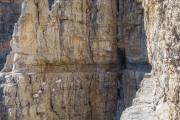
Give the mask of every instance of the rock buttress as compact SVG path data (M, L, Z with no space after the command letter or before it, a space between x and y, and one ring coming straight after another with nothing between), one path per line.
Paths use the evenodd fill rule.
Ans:
M44 119L51 120L110 120L114 118L117 106L117 82L119 79L119 67L116 53L117 45L116 41L117 21L117 14L116 1L106 0L105 1L99 0L91 1L77 0L55 1L50 11L48 0L25 0L22 5L22 12L18 23L15 25L13 37L11 42L12 46L12 51L7 60L4 70L11 73L1 73L1 83L0 94L1 92L0 107L1 119L24 120L40 120Z

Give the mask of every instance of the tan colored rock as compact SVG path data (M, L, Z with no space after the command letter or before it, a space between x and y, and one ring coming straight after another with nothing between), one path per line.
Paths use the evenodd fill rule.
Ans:
M5 81L7 81L3 84L4 92L8 94L5 96L4 103L7 109L5 109L7 113L5 117L9 116L9 119L39 120L44 119L62 120L69 119L77 120L82 119L96 119L98 120L111 119L115 116L113 112L116 110L116 104L117 100L116 95L116 86L117 74L112 72L108 73L107 72L103 73L87 72L86 73L80 72L68 72L64 73L49 73L44 75L42 74L30 74L32 73L24 74L19 73L6 75ZM1 119L4 117L2 114Z
M115 37L117 28L116 23L116 1L112 2L111 0L101 1L82 1L78 0L68 1L55 1L50 12L49 10L48 0L41 0L37 1L31 0L25 0L22 5L22 12L18 22L15 26L12 42L11 40L12 51L7 62L4 68L4 71L13 71L9 73L2 73L1 78L1 86L2 98L0 101L0 118L2 119L6 118L14 120L46 120L102 120L107 119L109 120L114 118L118 102L117 93L117 82L119 78L120 80L118 71L119 67L116 52L117 46Z
M124 0L55 0L52 6L53 1L49 0L24 0L22 7L22 12L18 22L15 25L11 43L12 50L8 57L2 73L0 73L0 119L5 120L9 119L16 120L120 120L179 120L179 51L180 46L179 41L179 1L171 0L133 0L135 1ZM11 2L6 0L7 3ZM128 108L123 112L126 107Z
M180 105L179 101L180 89L179 84L180 86L180 81L178 68L180 65L179 61L178 56L180 56L180 44L179 39L180 31L177 29L180 27L179 20L180 8L180 2L172 0L168 1L169 0L160 1L144 0L142 4L145 10L145 25L147 37L148 48L148 52L149 60L153 67L152 74L152 78L145 78L141 84L140 90L136 93L136 97L133 101L132 107L126 109L121 116L121 120L180 120L180 114L179 116L180 111L178 106Z

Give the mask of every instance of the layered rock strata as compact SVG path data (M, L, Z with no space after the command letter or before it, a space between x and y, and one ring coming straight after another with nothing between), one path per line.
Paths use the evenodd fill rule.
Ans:
M49 5L48 0L24 0L22 7L22 12L18 22L15 26L12 41L11 40L12 51L8 58L5 66L1 75L1 85L0 94L1 92L0 107L1 119L32 120L39 120L43 119L52 120L106 120L114 119L117 106L117 82L119 79L119 65L116 52L117 46L116 36L117 28L117 5L116 1L106 0L89 1L71 0L62 1L56 0L51 8Z
M13 36L11 43L12 50L8 57L2 73L0 73L0 119L5 120L96 120L119 120L120 115L122 120L178 120L179 119L179 66L180 45L179 40L180 31L179 26L180 2L175 0L92 0L24 0L22 7L22 12L18 22L15 24ZM123 112L126 107L128 108Z

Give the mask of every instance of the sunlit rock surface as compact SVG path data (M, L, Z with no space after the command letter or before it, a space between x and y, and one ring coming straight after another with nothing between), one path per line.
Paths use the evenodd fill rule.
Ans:
M11 42L12 50L8 57L6 64L1 75L1 85L0 94L1 92L0 107L1 119L34 120L48 119L49 120L82 120L89 120L91 119L96 120L113 119L116 115L116 110L118 102L117 91L118 84L116 82L120 80L119 69L120 64L117 58L117 42L116 38L117 26L117 3L110 0L102 1L81 1L77 0L57 1L49 9L49 4L47 0L25 0L22 5L22 10L20 18L14 28L13 38Z
M21 15L17 23L13 22L14 30L12 35L12 28L8 38L11 39L11 33L13 38L10 43L12 51L7 57L6 63L0 74L0 119L3 120L120 120L179 120L179 69L179 56L180 52L179 33L180 35L179 26L180 2L173 0L90 0L24 0L21 10ZM9 6L13 3L18 3L13 9L19 9L20 1L9 1L5 0L1 2ZM4 25L8 26L11 23L7 21ZM10 52L0 52L5 55ZM9 46L8 42L2 46Z

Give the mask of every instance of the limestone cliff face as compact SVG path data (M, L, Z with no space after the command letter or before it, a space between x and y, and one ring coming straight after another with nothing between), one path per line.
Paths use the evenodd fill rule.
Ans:
M22 12L18 22L15 26L12 41L11 40L12 51L8 57L7 62L3 70L5 73L1 74L1 85L0 94L1 92L0 107L1 119L34 120L39 120L43 119L52 120L97 120L114 119L118 101L117 90L117 82L119 79L119 65L116 52L117 48L116 31L117 33L117 5L116 1L106 0L89 1L79 0L65 0L67 1L56 0L51 8L47 0L24 0L22 7Z
M11 42L12 52L8 55L6 63L0 75L0 119L3 120L120 120L178 120L179 119L179 66L180 45L179 40L180 33L179 28L180 1L176 0L80 0L24 0L21 11L21 15L17 23L15 24ZM128 108L123 112L126 107Z
M14 25L17 21L19 16L20 16L21 8L21 2L24 0L14 0L16 1L8 0L0 0L0 71L3 67L6 59L6 57L9 53L11 49L10 50L10 46L9 43L12 37L12 36Z
M141 81L145 75L145 73L150 73L151 71L151 66L149 62L147 50L147 37L145 32L144 21L144 9L140 1L119 0L118 3L118 34L117 32L118 40L118 56L120 56L121 65L122 71L121 86L121 91L123 91L121 109L124 108L129 107L132 103L132 101L135 96L136 92L139 88L139 85Z
M36 1L34 4L34 1L29 0L24 2L22 10L23 11L19 20L15 27L14 37L12 43L13 55L15 55L14 64L13 70L18 71L32 71L43 72L41 66L47 66L49 63L53 70L53 66L70 65L79 65L108 64L112 64L117 62L116 48L117 48L116 37L116 13L117 15L116 6L116 2L104 1L87 1L83 2L75 1L56 1L49 12L48 1Z
M151 75L147 75L143 80L140 86L140 90L136 93L136 97L133 101L133 106L125 110L122 115L121 120L163 120L180 120L179 100L180 90L179 84L180 86L180 68L179 70L180 64L180 58L179 60L180 52L180 33L179 29L180 25L179 23L180 7L180 1L172 0L163 0L165 1L157 0L159 1L151 0L145 0L141 2L144 9L145 16L144 17L145 29L147 37L147 41L148 51L149 60L153 68Z

